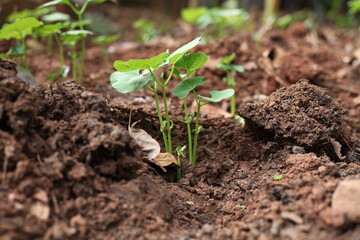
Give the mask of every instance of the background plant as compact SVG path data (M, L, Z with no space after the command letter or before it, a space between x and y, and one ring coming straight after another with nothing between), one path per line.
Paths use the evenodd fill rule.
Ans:
M233 64L231 63L234 59L236 55L234 53L232 54L224 57L220 59L220 64L217 65L217 68L224 70L226 73L226 77L224 78L223 79L226 84L233 89L234 89L236 85L236 81L234 77L235 72L244 72L244 67L240 65ZM231 96L230 105L230 112L234 117L236 113L236 96L235 94Z
M138 35L138 40L142 43L147 43L154 39L158 37L160 33L159 32L154 26L155 26L155 23L151 21L144 19L139 19L133 23L133 27L137 29L139 34Z
M199 37L178 49L171 54L167 51L148 59L131 59L127 62L118 60L114 62L114 67L117 71L112 74L110 78L110 82L115 89L122 93L127 93L145 87L151 91L154 95L156 107L160 124L160 130L162 134L166 151L172 153L171 129L173 128L173 123L169 117L169 110L167 101L166 88L175 72L175 64L181 59L184 54L196 46L202 39ZM157 74L157 70L161 68L169 69L169 73L166 79L162 73L159 77ZM165 120L160 105L158 92L159 86L161 90L163 101Z
M13 23L9 24L5 24L0 31L0 39L6 39L4 40L14 39L18 40L18 42L15 46L10 49L7 55L12 55L16 58L21 57L23 61L23 65L27 68L28 68L27 58L26 53L27 49L25 40L27 36L32 34L33 33L33 29L43 24L35 18L33 17L27 17L29 18L16 19Z
M102 36L98 36L91 40L95 44L101 45L104 59L104 63L107 70L111 69L110 68L109 57L109 53L108 49L110 44L114 42L120 38L120 35L118 34L114 34L116 35Z
M197 8L187 8L182 10L181 13L182 18L185 22L196 25L201 31L209 36L214 37L225 36L229 34L231 30L241 28L245 23L249 17L249 14L244 10L239 8L237 9L228 9L216 7L213 8L199 7Z
M44 8L53 6L61 4L65 4L69 6L71 9L76 15L78 19L78 26L80 31L84 31L85 29L84 14L90 2L91 3L103 3L109 0L85 0L82 5L77 4L74 0L54 0L49 2L48 2L41 5L40 8ZM80 39L81 44L80 59L80 63L78 67L79 71L78 82L81 84L83 80L83 75L85 60L85 42L86 36Z

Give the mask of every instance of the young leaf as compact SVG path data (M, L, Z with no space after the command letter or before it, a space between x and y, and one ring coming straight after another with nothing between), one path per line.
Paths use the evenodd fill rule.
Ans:
M198 53L191 53L183 55L180 59L180 60L175 63L175 67L186 69L186 70L191 71L196 70L200 68L207 62L208 58L206 54L201 52L196 52Z
M134 70L136 71L122 72L115 72L111 74L110 79L110 80L112 87L122 93L126 93L131 92L146 86L148 82L152 80L152 76L139 74L139 70Z
M40 37L45 37L54 34L58 32L62 29L67 27L68 25L69 24L61 23L57 23L55 24L51 24L42 26L35 29L35 33Z
M198 19L205 14L209 10L205 7L199 7L197 8L186 8L181 11L181 15L183 20L188 23L192 24L196 24L198 23Z
M205 97L198 95L203 99L212 102L218 102L226 98L227 98L231 97L234 93L234 89L225 89L227 90L217 91L211 91L208 93L212 96L209 98L210 97Z
M234 64L227 64L221 63L216 66L219 69L221 69L225 71L229 71L244 72L244 70L245 70L243 66Z
M203 85L206 81L203 76L196 76L198 77L189 78L182 81L174 88L173 95L178 97L181 99L185 98L195 87Z
M232 55L226 56L220 59L220 62L223 64L230 64L231 62L232 61L233 61L236 55L235 53L230 54Z
M39 8L43 8L57 5L62 4L69 4L69 0L54 0L43 4L39 6Z
M42 20L46 22L63 22L68 21L70 20L70 16L67 14L59 12L55 12L47 15L42 16L41 19Z
M170 64L174 64L187 52L196 46L201 41L201 37L199 37L181 47L175 51L168 57L169 61Z
M14 23L6 25L0 30L0 39L5 39L7 40L13 38L17 39L21 39L28 35L32 33L32 29L41 25L42 23L35 18L31 17L27 18L19 19L16 19Z
M84 38L88 35L92 34L92 32L85 30L73 30L69 31L62 33L61 37L65 45L72 45L72 46L76 44L80 39Z
M105 3L103 2L110 1L116 3L116 0L90 0L90 2L101 3Z
M157 69L160 65L164 63L169 55L169 54L170 53L166 52L153 57L149 59L131 59L126 62L124 61L119 60L114 62L114 67L117 71L122 72L127 72L137 70L144 70Z
M117 40L118 38L119 40L120 35L118 34L114 34L116 35L104 36L100 36L96 37L91 41L95 44L99 44L100 45L104 44L106 44L104 45L109 44Z

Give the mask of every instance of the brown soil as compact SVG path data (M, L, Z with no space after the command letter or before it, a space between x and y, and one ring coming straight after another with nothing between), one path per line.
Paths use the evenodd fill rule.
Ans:
M108 85L109 72L102 69L100 47L91 47L87 54L87 70L83 88L72 81L51 84L47 87L46 73L57 70L58 63L42 52L33 54L32 69L40 86L29 86L17 78L14 62L0 59L0 167L3 171L0 192L0 239L220 239L258 239L262 240L283 239L342 239L359 239L360 227L358 223L337 225L332 215L331 200L338 183L346 178L358 178L360 171L359 157L360 137L359 71L354 50L360 46L352 32L339 34L328 29L312 32L297 23L286 31L272 30L266 32L261 43L255 43L247 34L235 36L195 49L209 54L210 60L204 69L197 72L210 80L199 93L204 94L210 89L222 89L226 87L222 80L224 73L214 68L216 59L234 52L238 55L234 62L245 66L246 72L236 74L239 111L247 121L246 127L224 117L212 118L205 114L200 121L204 127L199 140L198 163L194 168L185 159L182 167L184 179L175 183L175 169L168 168L167 173L143 160L141 148L131 139L126 128L131 108L133 121L141 120L137 125L161 142L152 95L143 90L126 95L118 93ZM125 48L122 44L111 56L112 60L149 57L163 50L164 45ZM172 102L171 117L174 121L174 146L185 145L187 136L183 125L178 119L180 102L168 93ZM348 53L343 51L344 43L350 44ZM310 82L297 80L307 77ZM226 105L215 105L226 109ZM273 178L281 174L282 179ZM263 101L264 95L271 95Z

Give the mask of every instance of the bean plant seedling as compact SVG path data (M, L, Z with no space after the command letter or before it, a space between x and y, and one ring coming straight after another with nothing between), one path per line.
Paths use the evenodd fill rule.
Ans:
M110 82L115 89L122 93L127 93L145 87L151 91L154 95L157 112L160 125L160 129L164 142L166 152L172 153L172 148L171 131L173 127L173 123L170 119L169 114L169 110L167 101L166 88L172 78L175 71L175 65L184 55L187 52L196 46L201 40L200 36L192 41L176 50L171 54L167 51L159 54L149 59L131 59L125 62L119 60L114 62L114 67L117 71L110 76ZM156 71L161 68L170 68L169 73L166 79L162 73L159 77ZM159 99L158 92L159 86L161 89L161 94L162 92L165 119L164 119Z
M140 19L133 23L133 27L137 29L139 31L139 35L138 39L143 43L147 43L159 36L159 32L154 28L155 24L154 22L144 19Z
M182 146L178 146L176 149L177 155L177 162L179 167L177 169L177 180L180 181L182 177L181 176L181 171L182 159L186 157L185 153L186 145Z
M71 50L72 68L73 79L77 79L77 74L81 72L83 70L80 65L79 67L77 59L79 54L77 53L76 48L76 44L80 41L86 38L86 36L92 34L90 31L84 30L70 30L72 31L68 31L61 34L61 40L59 40L59 42L61 46L65 45L69 46Z
M114 42L119 39L120 35L116 34L115 35L105 36L100 36L96 37L91 41L95 44L101 45L104 59L105 66L108 71L110 68L109 57L109 53L108 48L110 43Z
M30 35L33 33L33 29L43 24L35 18L33 17L27 17L29 18L17 19L16 19L14 23L9 24L5 24L1 30L0 31L0 39L5 39L7 40L12 39L16 39L20 41L20 44L18 44L10 50L9 54L13 54L16 57L23 57L23 65L28 69L28 65L26 57L26 49L27 51L25 40L26 36Z
M182 10L181 13L182 18L185 22L196 25L201 30L206 32L208 36L215 37L219 37L227 34L229 30L234 29L241 28L249 17L248 13L242 9L226 9L217 7L211 8L201 7L196 8L187 8Z
M53 80L58 76L59 76L63 79L64 78L64 74L66 71L67 67L65 66L63 48L63 44L61 40L60 39L60 31L65 28L67 28L69 24L59 22L59 23L44 25L37 28L36 28L34 32L35 32L37 36L45 38L53 37L54 36L59 46L60 65L60 69L59 70L55 75L53 74L49 75L51 80Z
M195 88L202 85L207 81L201 76L187 78L192 74L198 69L202 67L207 61L207 56L203 53L200 52L196 53L191 53L183 56L178 63L174 64L177 68L177 72L182 80L178 85L174 88L173 95L184 100L184 109L185 120L183 121L187 126L188 139L189 153L189 160L192 165L196 165L196 160L198 137L203 127L199 124L201 107L205 106L211 102L218 102L226 98L231 97L234 93L234 89L228 89L220 91L210 91L209 93L211 97L207 97L198 95ZM195 125L194 129L191 129L191 124L193 120L194 116L189 114L187 107L186 98L192 92L197 106L197 110L195 116ZM185 74L180 74L181 69L186 70Z
M78 18L79 27L80 31L85 31L84 27L85 25L83 16L89 3L103 3L109 0L85 0L83 4L81 6L78 4L73 0L53 0L48 2L41 5L40 8L44 8L53 6L61 4L65 4L69 6L76 15ZM79 70L79 76L78 81L81 85L83 79L83 75L85 60L85 40L86 36L80 39L81 43L80 59Z
M227 85L233 89L236 85L236 82L234 76L233 76L235 72L244 72L244 67L240 65L233 64L231 63L234 59L236 55L235 56L235 53L232 54L224 57L220 59L220 64L217 65L217 68L224 70L226 73L226 77L223 79ZM236 98L235 94L231 97L230 106L230 112L234 117L236 113Z

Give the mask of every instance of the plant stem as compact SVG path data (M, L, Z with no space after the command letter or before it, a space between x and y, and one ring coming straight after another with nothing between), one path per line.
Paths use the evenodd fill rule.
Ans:
M172 153L172 149L171 132L171 128L172 128L169 116L168 108L167 103L167 99L166 95L165 86L161 86L162 90L163 100L165 113L166 123L166 127L168 146L168 151L166 152Z
M235 94L231 96L230 101L230 112L232 116L235 116L236 112L236 98Z
M201 104L200 100L196 99L197 106L197 110L195 124L194 142L193 143L193 161L191 163L192 165L196 165L196 160L197 146L199 131L199 126L200 112Z
M64 57L63 49L63 45L58 35L56 33L55 35L55 39L58 44L59 49L60 63L61 79L63 82L64 80L64 72L63 72L65 64Z
M80 85L82 84L83 80L83 73L85 61L85 38L82 38L81 41L81 48L80 57L79 74L79 81L78 81ZM78 17L80 30L84 30L84 28L82 18L82 14L83 13L79 12Z
M77 76L77 68L76 53L76 46L74 46L76 45L72 46L71 54L72 62L72 66L73 64L72 68L73 80L75 80L76 82Z
M187 127L188 138L189 154L189 162L192 162L193 160L192 143L191 123L191 121L189 118L189 115L187 105L187 99L185 98L183 99L184 103L184 107L185 119Z
M178 161L177 176L177 181L180 181L182 177L181 174L181 156L178 156L177 163Z
M47 38L47 51L49 55L53 55L53 39L52 35L49 35Z
M154 95L158 117L160 123L160 127L161 127L163 123L163 119L160 106L159 101L157 90L157 85L155 81L154 86L154 87L152 90L149 86L148 88L154 93ZM166 152L169 152L168 142L166 133L161 128L161 131L163 138L164 143Z

